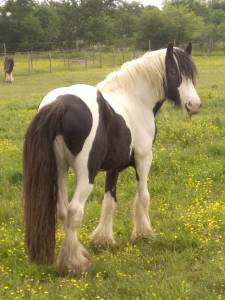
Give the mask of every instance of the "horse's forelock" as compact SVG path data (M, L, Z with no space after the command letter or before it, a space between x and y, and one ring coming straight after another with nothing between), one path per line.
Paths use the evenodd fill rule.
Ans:
M194 84L197 72L197 71L196 67L190 55L181 49L178 48L174 48L174 54L177 61L180 73L187 78L192 80L192 81Z

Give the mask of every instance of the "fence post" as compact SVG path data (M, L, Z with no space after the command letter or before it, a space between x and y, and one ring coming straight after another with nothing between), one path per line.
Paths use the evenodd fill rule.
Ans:
M99 58L99 65L101 69L102 67L102 53L100 51Z
M113 56L113 66L115 66L115 49L113 47L113 54L112 52Z
M49 55L49 71L51 74L52 70L52 62L51 57L51 53L50 51L48 57Z
M94 66L95 62L95 51L93 51L92 54L92 63Z
M70 70L70 57L68 52L67 63L68 70Z
M124 49L122 47L122 54L123 64L125 61Z
M3 43L4 55L5 58L6 56L6 52L7 54L6 49L6 45L7 44Z
M149 45L148 46L150 52L151 50L151 40L149 40Z
M28 72L30 75L31 71L31 64L30 53L28 50L27 54L28 64Z
M87 59L87 55L85 55L85 69L87 69L87 65L88 63Z
M64 66L66 66L66 62L65 53L66 52L62 51L63 53L63 58Z
M32 51L30 51L30 62L31 70L33 73L33 60Z

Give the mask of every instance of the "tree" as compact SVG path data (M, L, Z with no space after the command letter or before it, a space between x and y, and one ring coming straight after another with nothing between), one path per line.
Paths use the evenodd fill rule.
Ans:
M203 24L202 18L196 15L191 11L187 8L183 6L169 6L161 11L158 9L144 10L142 15L140 19L140 26L139 39L140 43L143 47L147 49L149 39L151 42L152 48L155 49L166 46L170 42L175 41L177 45L181 45L186 43L188 41L196 39L200 35L202 30Z
M148 49L150 39L152 48L153 49L164 47L170 42L175 40L177 45L182 45L191 40L202 44L219 45L224 41L225 0L200 1L196 0L167 0L162 10L152 6L145 7L138 2L129 2L122 0L48 0L44 2L35 2L38 0L6 0L5 4L0 9L0 43L7 42L7 48L12 50L49 49L52 47L74 47L79 40L85 45L91 45L95 44L133 47L135 44L137 48Z
M28 46L32 45L35 40L39 40L41 32L41 27L38 20L34 17L33 12L35 7L35 3L31 0L18 0L14 1L12 0L8 0L5 4L1 11L2 15L0 26L1 35L0 40L2 42L6 42L9 50L13 50L16 49L21 50L25 50Z

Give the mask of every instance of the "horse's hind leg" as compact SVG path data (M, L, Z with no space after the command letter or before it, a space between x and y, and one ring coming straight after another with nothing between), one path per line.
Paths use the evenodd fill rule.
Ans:
M105 193L102 205L102 208L100 220L98 225L91 235L90 237L93 244L100 245L107 245L114 244L115 242L113 236L113 215L116 205L116 184L118 176L118 171L109 171L106 175Z
M93 188L93 184L89 183L87 164L82 163L82 159L79 159L80 163L75 166L76 173L77 177L77 183L74 195L68 207L67 214L67 219L65 233L65 238L59 255L58 262L58 272L61 274L69 273L70 274L74 274L84 272L89 268L90 264L88 257L87 252L84 248L80 243L78 239L78 231L83 217L84 209L85 204L87 199Z

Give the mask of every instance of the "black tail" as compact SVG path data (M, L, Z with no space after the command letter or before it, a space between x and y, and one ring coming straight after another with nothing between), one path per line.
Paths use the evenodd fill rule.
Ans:
M36 263L51 264L54 258L55 238L56 215L57 193L57 169L53 145L54 140L56 136L60 131L61 122L64 109L62 101L57 101L41 109L35 117L29 127L26 134L25 139L23 153L23 177L24 199L25 236L25 240L30 260Z

